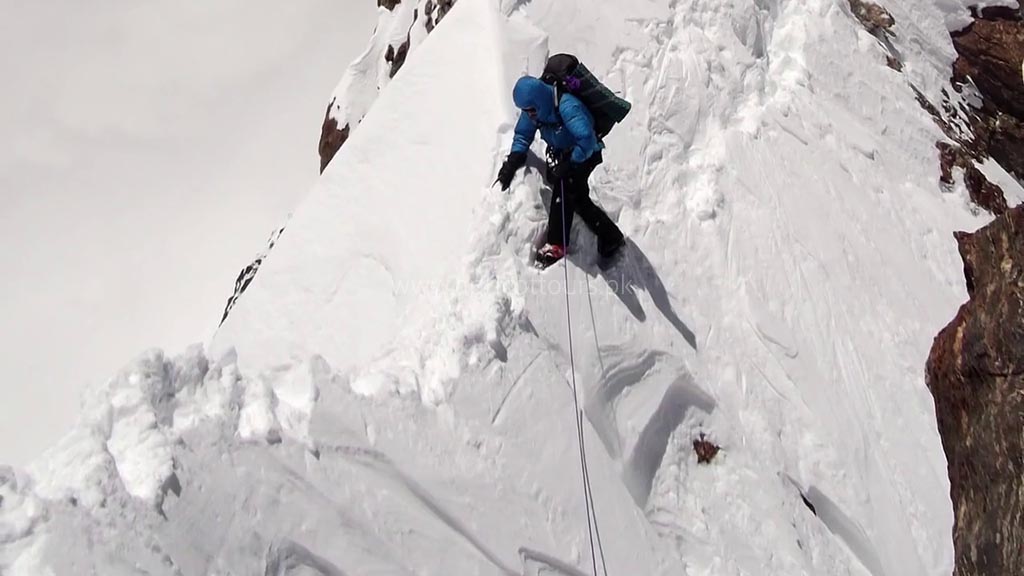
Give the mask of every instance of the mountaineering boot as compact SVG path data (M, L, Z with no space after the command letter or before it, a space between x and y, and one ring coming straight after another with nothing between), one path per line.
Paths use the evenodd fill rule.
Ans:
M534 264L538 269L545 269L560 260L565 256L565 250L561 245L553 244L546 244L537 251Z
M606 246L599 246L598 268L603 271L608 269L614 265L622 253L625 245L625 238L619 235L618 239Z

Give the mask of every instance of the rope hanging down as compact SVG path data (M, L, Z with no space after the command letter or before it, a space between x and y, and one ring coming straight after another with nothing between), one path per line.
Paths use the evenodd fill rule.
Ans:
M598 525L596 509L594 503L587 462L584 433L584 414L579 405L574 357L569 292L569 283L568 260L567 255L563 259L563 266L565 278L565 286L566 312L572 388L576 421L576 427L581 467L581 478L583 486L587 514L588 532L594 575L597 576L597 558L594 539L596 534L597 543L604 575L608 576L606 563ZM565 199L565 184L564 179L560 181L561 191L561 196L559 200L561 207L563 249L567 254L568 246L568 230L566 224Z

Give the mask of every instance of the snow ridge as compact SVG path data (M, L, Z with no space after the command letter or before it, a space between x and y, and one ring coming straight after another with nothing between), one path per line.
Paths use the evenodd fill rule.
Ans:
M283 434L299 442L308 441L309 419L318 395L319 386L330 380L330 369L319 356L290 369L267 373L257 379L242 378L232 354L212 363L198 345L176 358L168 360L160 350L151 350L137 359L106 385L92 394L75 431L31 466L33 477L42 480L33 487L37 494L49 500L70 500L92 509L121 492L159 507L169 490L175 489L174 452L182 437L199 427L216 427L220 433L246 440L280 442Z
M981 225L962 187L945 192L938 186L935 144L942 134L918 104L909 80L927 94L945 87L952 55L946 22L964 6L921 0L893 1L894 46L905 59L907 78L886 66L886 52L842 2L784 0L593 0L459 1L438 30L421 42L380 96L353 88L378 58L364 55L345 76L352 88L338 105L363 120L309 196L210 346L171 360L149 352L97 394L76 432L35 467L28 482L5 475L0 506L1 568L62 573L71 560L105 574L120 566L103 538L78 543L67 536L80 529L129 542L119 554L157 574L585 574L588 535L579 486L565 319L568 291L592 484L611 573L643 574L939 576L953 567L948 480L922 369L932 337L964 297L951 230ZM546 221L539 145L507 195L488 187L510 139L514 114L507 95L518 74L540 71L547 52L573 51L635 107L607 141L606 162L594 175L592 192L631 238L624 263L605 273L596 268L594 239L581 225L572 231L568 284L558 271L537 275L527 263ZM396 29L408 30L408 3L382 15L371 53ZM691 442L708 433L723 450L710 466L697 465Z

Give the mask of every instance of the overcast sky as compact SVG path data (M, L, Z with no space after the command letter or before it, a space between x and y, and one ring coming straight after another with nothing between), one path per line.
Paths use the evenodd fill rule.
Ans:
M55 442L72 424L84 386L105 380L140 351L157 345L173 353L212 334L239 269L248 263L317 178L319 127L331 92L349 62L365 47L375 21L375 0L92 0L0 0L0 214L0 398L0 462L21 465Z

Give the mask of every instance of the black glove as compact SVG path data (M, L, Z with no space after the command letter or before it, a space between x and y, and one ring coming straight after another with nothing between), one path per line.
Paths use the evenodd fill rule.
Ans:
M550 168L550 176L556 181L560 181L569 177L572 173L576 165L567 158L552 164Z
M519 168L526 164L527 153L518 152L514 152L509 154L499 171L496 182L500 182L502 190L508 190L516 172Z

